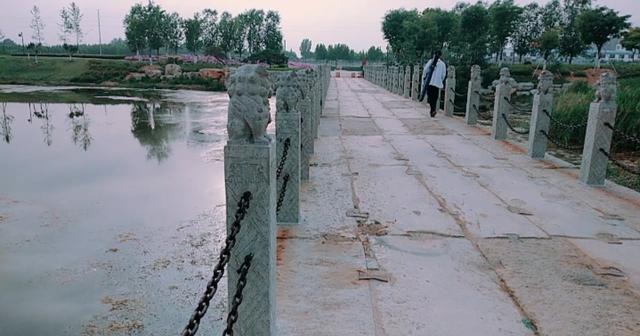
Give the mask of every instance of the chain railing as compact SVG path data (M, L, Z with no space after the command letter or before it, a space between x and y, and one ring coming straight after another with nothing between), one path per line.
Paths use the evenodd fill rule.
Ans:
M582 123L572 125L562 122L555 118L545 109L543 112L552 122L559 125L563 128L570 130L576 129L579 128L586 127L588 123L588 120L581 122Z
M563 143L558 140L551 137L546 131L542 130L540 130L541 135L542 134L550 141L558 147L561 148L568 150L581 150L584 148L583 145L579 146L571 146Z
M453 105L454 109L454 113L456 111L466 111L466 108L462 107L459 106L455 104L454 100L450 99L449 98L449 102Z
M278 178L280 177L286 161L288 154L288 149L289 151L291 141L290 138L286 138L284 142L283 153L280 161L277 168L276 173L276 177Z
M503 97L503 100L506 101L509 106L516 111L522 113L531 113L532 107L521 107L517 106L510 101L507 97Z
M522 135L526 135L529 134L529 130L519 130L514 127L510 122L507 117L506 114L502 113L501 115L509 129L515 133L518 134Z
M488 120L492 119L492 115L490 114L485 114L485 113L480 111L478 107L474 104L473 103L472 107L476 112L479 117L483 120Z
M247 191L242 196L237 205L238 208L235 214L234 221L231 226L231 231L226 238L224 246L220 253L218 262L214 269L212 277L207 285L206 289L187 325L181 335L184 336L192 336L196 334L200 325L201 319L205 316L211 301L217 291L219 282L223 277L225 268L230 259L230 253L236 243L236 237L240 230L244 219L249 208L252 197L251 192Z
M599 148L600 152L604 154L609 160L612 163L623 170L633 175L640 176L640 169L634 169L624 164L620 161L615 159L611 153L609 153L602 148Z
M605 122L604 124L607 128L611 129L614 133L620 136L626 140L633 143L637 145L640 145L640 137L639 137L632 135L627 134L613 127L609 122Z
M466 97L466 94L462 94L457 92L452 88L450 90L455 96L462 97Z
M285 195L286 195L287 187L290 178L289 174L285 174L283 177L282 187L279 194L276 207L276 213L280 213L279 212L283 204Z
M253 258L253 254L248 254L245 258L243 263L237 271L240 275L237 282L236 291L233 298L231 303L231 307L228 314L227 321L227 326L223 332L221 336L233 336L234 334L233 327L238 319L238 310L243 300L243 294L242 294L247 282L247 277L251 264Z

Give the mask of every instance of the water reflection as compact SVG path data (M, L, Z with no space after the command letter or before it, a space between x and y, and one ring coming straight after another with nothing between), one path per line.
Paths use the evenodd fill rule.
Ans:
M154 159L160 162L167 159L171 153L171 142L179 138L183 131L184 124L179 122L177 117L184 112L184 106L180 104L153 101L148 103L144 102L137 102L133 104L131 115L131 131L134 136L147 151L147 159Z
M84 104L69 104L69 112L68 116L71 121L72 137L72 141L81 148L85 151L87 151L93 139L89 131L90 119L85 113L85 108Z
M0 117L0 135L6 143L10 143L12 138L12 128L11 124L13 121L14 117L7 112L7 105L6 101L1 103L2 114Z
M28 103L29 111L29 117L28 121L32 122L34 116L42 121L41 129L44 136L43 142L48 145L46 146L51 146L53 142L53 135L54 127L49 110L49 104L45 103L36 104Z

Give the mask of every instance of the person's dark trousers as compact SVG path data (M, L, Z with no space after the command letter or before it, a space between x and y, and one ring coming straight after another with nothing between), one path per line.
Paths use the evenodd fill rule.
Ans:
M438 87L431 85L429 85L427 89L427 101L430 107L430 113L433 118L436 115L437 111L437 103L439 92L440 89Z

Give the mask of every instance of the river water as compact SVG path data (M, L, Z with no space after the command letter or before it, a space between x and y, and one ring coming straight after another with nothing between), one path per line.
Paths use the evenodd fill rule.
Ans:
M179 333L190 315L210 275L224 231L224 183L222 153L226 137L226 113L228 98L224 93L184 91L132 91L0 86L4 102L0 107L0 335L174 335ZM225 318L226 289L222 286L200 332L204 334L219 333Z

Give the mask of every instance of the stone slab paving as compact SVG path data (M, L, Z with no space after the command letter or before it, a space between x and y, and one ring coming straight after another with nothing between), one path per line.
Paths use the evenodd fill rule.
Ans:
M311 180L302 186L302 225L294 227L281 227L278 242L278 322L281 335L640 335L640 195L613 184L595 190L578 182L576 168L553 159L531 160L523 147L507 142L492 140L486 130L465 125L463 119L441 116L429 119L425 105L403 99L361 79L339 78L331 82L311 168Z

